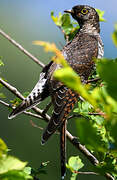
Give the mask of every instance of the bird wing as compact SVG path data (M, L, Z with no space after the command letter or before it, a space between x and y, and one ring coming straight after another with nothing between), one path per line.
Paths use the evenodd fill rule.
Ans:
M63 49L63 51L62 51L65 58L70 65L81 77L82 80L83 78L83 82L85 82L91 73L94 67L94 63L93 58L96 57L97 57L98 51L98 47L97 42L95 37L84 34L82 34L75 39L71 42L66 45ZM77 100L78 96L78 94L73 91L65 86L63 86L62 89L59 90L52 96L53 100L54 110L50 121L48 125L43 134L42 139L42 144L44 144L48 139L56 130L57 128L61 126L62 123L66 118L72 109L74 105ZM54 81L53 81L51 86L54 90L62 85L62 83ZM83 42L82 40L83 38Z
M77 94L73 91L64 86L62 86L62 88L58 90L55 94L54 96L53 94L54 108L53 112L50 122L49 121L48 125L45 130L42 137L42 144L44 144L49 138L61 125L66 119L68 115L73 108L73 107L77 100L78 96L78 94Z
M11 113L8 117L10 119L14 118L15 117L25 111L30 109L34 106L38 104L47 97L48 97L50 93L49 94L48 81L48 71L53 62L52 61L47 65L45 66L40 74L40 76L39 80L32 91L31 92L22 102L22 103L17 106Z

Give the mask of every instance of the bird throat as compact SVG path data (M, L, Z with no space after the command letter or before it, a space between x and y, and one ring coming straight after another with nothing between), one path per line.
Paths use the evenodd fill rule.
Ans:
M84 24L80 26L80 32L86 33L90 34L95 35L100 33L100 30L99 23L92 24L94 23L87 23L89 22L85 23Z

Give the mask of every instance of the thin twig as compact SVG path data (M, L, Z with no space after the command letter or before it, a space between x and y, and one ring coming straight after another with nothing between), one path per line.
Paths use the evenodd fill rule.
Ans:
M94 164L98 164L98 160L96 160L96 158L84 147L86 146L81 145L77 138L73 136L67 131L66 130L66 134L69 141L79 149L82 153L86 155L89 160ZM28 112L24 112L25 114L30 115L34 117L38 118L38 114L37 116L33 113ZM8 107L11 106L9 104L1 100L0 99L0 103ZM48 117L45 117L44 121L45 119L47 123L48 120L48 123L50 119L49 115Z
M46 106L42 113L45 114L46 114L50 107L51 107L52 103L53 102L49 102Z
M66 119L69 120L74 118L78 118L85 117L83 115L79 114L74 114L70 116ZM105 115L103 114L99 112L100 113L89 113L86 115L91 115L95 116L99 115L100 116Z
M37 128L41 130L45 129L41 127L36 124L31 120L30 121L30 122L32 126L32 127Z
M78 114L74 114L70 116L66 119L69 120L73 118L79 118L84 117L82 115Z
M71 135L68 130L67 132L66 130L66 134L69 141L79 150L87 157L92 164L96 166L97 164L98 166L99 162L94 155L89 152L78 140L79 139ZM1 30L0 29L0 34L2 35L11 42L11 43L17 47L24 53L32 59L38 64L42 67L44 67L44 64L41 62L27 51L19 44L12 39L6 34ZM23 96L15 87L11 86L11 85L0 78L0 83L3 85L14 94L18 97L23 100L24 98ZM49 115L45 114L42 113L44 112L40 109L36 107L31 108L38 114L43 118L44 118L44 119L47 123L50 119ZM108 173L105 174L106 179L110 180L114 180L114 178ZM3 105L7 106L7 103L4 102L0 100L0 103L4 104ZM29 111L28 113L27 111L27 115L29 115L29 112L30 114L31 116L31 114ZM33 113L32 115L34 118L35 116L35 115L33 116ZM25 111L24 113L26 113ZM9 105L8 106L9 108Z
M1 78L0 79L0 83L4 86L11 92L16 96L22 100L24 100L24 98L22 94L14 87L5 81Z
M66 133L68 139L72 144L73 145L85 155L85 157L87 157L91 163L95 166L97 166L99 163L98 159L86 149L86 147L82 145L79 141L77 137L72 136L67 130ZM105 175L103 176L105 176L107 180L114 180L114 178L111 174L107 173L105 173Z
M75 137L71 134L70 133L70 132L66 130L66 134L67 138L72 144L73 145L81 152L86 156L84 157L87 157L92 164L96 166L97 164L98 166L99 162L94 155L89 152L86 148L86 147L81 144L78 140L79 139ZM105 174L106 179L110 180L114 180L114 178L108 173ZM0 103L8 107L10 106L9 104L1 100L0 99ZM47 122L51 119L50 118L49 116L46 116L44 120ZM35 117L35 114L31 113L29 114L27 114L32 116ZM25 113L27 112L23 112L26 114L30 112Z
M10 36L0 29L0 34L8 40L21 51L36 63L42 67L46 66L40 61L38 60L40 59L38 59L30 53L25 49L23 48L25 47L23 47L18 43L10 37Z
M0 104L2 104L6 106L6 107L10 107L11 106L7 103L1 100L0 99Z
M92 172L84 172L76 171L74 172L78 174L89 175L100 175L98 173Z
M24 111L23 113L30 116L40 119L43 119L40 115L32 113L33 112ZM1 100L0 99L0 104L2 104L6 106L6 107L10 107L10 108L14 109L16 108L7 103Z
M15 95L22 100L24 100L25 99L23 95L14 87L7 82L6 82L2 79L0 77L0 83L4 86L11 92ZM33 110L42 117L46 120L48 119L49 121L50 117L46 114L41 113L44 111L42 110L37 107L33 107L32 110Z
M106 173L105 176L107 180L115 180L113 176L108 173Z
M66 134L68 138L69 141L78 149L86 156L93 165L95 165L99 164L99 162L94 155L89 152L86 148L86 147L81 144L78 139L79 138L72 136L67 130Z
M95 79L86 80L88 81L86 83L96 82L102 79L98 78L95 78Z
M61 31L64 35L66 42L67 44L69 41L69 36L65 34L65 31L59 26L57 26Z

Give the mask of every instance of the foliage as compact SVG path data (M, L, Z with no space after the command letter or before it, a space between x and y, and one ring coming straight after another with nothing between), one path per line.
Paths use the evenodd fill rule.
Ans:
M69 158L68 163L67 165L66 163L66 168L67 166L68 170L69 168L72 173L72 175L70 179L71 180L76 180L76 179L78 172L84 165L82 162L82 160L78 157L80 156L73 156Z
M45 167L47 166L48 162L43 162L38 169L33 168L29 167L26 167L27 163L28 162L23 162L17 158L12 156L8 154L8 150L7 146L1 138L0 141L0 180L29 180L35 178L35 179L39 177L38 176L42 173L45 174L46 172Z
M80 78L67 63L62 63L66 60L63 59L59 61L58 51L53 47L53 52L55 52L58 64L59 63L64 67L54 72L54 76L57 80L61 81L69 87L75 91L83 97L86 101L79 100L78 104L78 108L75 109L74 112L81 116L75 120L76 121L78 136L80 139L81 143L85 144L85 145L90 151L94 152L101 163L95 168L95 171L101 174L108 172L112 174L117 176L116 158L117 156L116 130L117 120L117 112L116 83L115 85L116 80L117 62L114 60L103 59L99 61L96 61L97 67L98 72L103 81L94 86L94 84L84 85L81 83ZM49 44L44 43L40 43L45 47ZM48 51L52 50L50 43L49 45ZM112 72L108 70L111 68ZM87 132L88 136L85 136ZM66 166L71 169L68 165ZM109 162L113 162L112 164Z
M55 17L54 14L53 10L51 13L51 17L55 24L63 31L65 39L72 40L76 33L79 28L78 23L77 25L75 21L71 21L70 15L68 14L63 14L63 16L60 12L59 15Z
M15 107L17 106L23 101L17 97L9 101L13 104L11 105ZM23 95L25 98L29 95L29 92L24 92Z
M114 31L112 35L112 39L115 46L117 47L117 22L114 27Z
M32 179L32 177L28 174L24 172L24 169L27 164L27 162L23 162L16 158L12 156L8 155L8 149L6 145L2 139L0 139L0 179L3 180L16 180L14 179L25 180Z
M106 21L103 16L104 16L104 11L99 10L101 9L96 9L97 12L99 16L99 20L102 22L105 22Z
M62 82L67 86L77 92L84 100L79 98L78 107L74 109L74 114L78 115L77 116L76 121L77 134L79 138L81 143L83 144L97 157L100 163L92 170L99 173L103 175L107 172L112 174L113 176L117 178L117 161L116 163L117 155L117 138L116 134L117 120L117 84L116 86L117 78L116 74L117 70L117 59L114 60L110 59L111 60L106 59L96 60L97 71L89 79L97 77L101 77L102 80L96 83L95 82L89 83L85 85L82 84L80 78L73 70L68 64L61 53L53 43L51 44L47 42L39 41L35 41L34 44L44 46L46 52L50 51L51 52L55 53L55 56L51 59L63 67L54 73L54 77L58 80ZM26 167L27 163L23 162L16 158L11 156L7 152L8 150L6 144L0 139L0 166L2 167L0 170L0 180L15 179L21 179L19 180L31 179L34 177L38 178L39 173L46 173L45 168L48 162L42 163L40 167L36 169L30 167ZM67 41L72 40L75 34L79 27L75 22L71 20L69 14L63 14L59 13L59 15L55 17L53 12L51 12L51 17L54 22L62 31ZM68 161L67 167L72 173L71 180L75 180L79 170L84 166L80 158L78 156L74 157L70 157ZM112 36L113 42L117 47L117 25L115 25L115 30ZM104 17L103 19L104 11L96 9L99 15L101 21L105 21ZM11 102L15 105L20 102L17 98ZM0 59L0 66L4 65Z

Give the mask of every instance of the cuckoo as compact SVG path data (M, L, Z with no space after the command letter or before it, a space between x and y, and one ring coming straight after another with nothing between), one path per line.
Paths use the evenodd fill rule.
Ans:
M53 75L56 70L62 68L60 64L56 64L56 63L52 61L45 66L40 74L40 78L36 85L32 91L25 100L23 100L21 104L13 110L9 116L10 119L23 112L29 109L43 101L46 97L51 96L53 105L53 112L50 120L42 135L42 143L43 145L58 128L60 132L61 161L61 179L64 179L66 169L65 166L66 136L65 137L66 125L66 121L69 114L73 108L75 103L76 103L78 98L78 94L72 90L67 87L63 84L55 79ZM80 27L77 32L73 39L66 44L63 48L61 52L68 63L73 69L80 77L82 82L85 83L91 74L94 69L95 65L94 58L101 58L104 52L103 45L102 41L100 37L100 32L99 17L95 9L89 6L85 5L78 5L69 10L63 11L70 14L78 23Z

